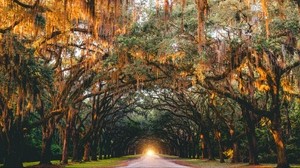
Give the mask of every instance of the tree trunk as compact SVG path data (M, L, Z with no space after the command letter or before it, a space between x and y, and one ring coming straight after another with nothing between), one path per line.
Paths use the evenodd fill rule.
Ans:
M207 4L207 0L195 0L197 7L197 13L198 27L197 31L198 35L198 39L197 37L198 43L198 51L201 56L201 54L203 45L205 42L205 24L205 19Z
M79 154L79 132L74 130L76 132L74 132L72 137L73 145L72 160L74 162L78 162L80 161Z
M271 106L272 108L273 115L274 116L270 117L271 123L271 132L273 136L275 143L277 151L277 168L289 168L289 162L288 162L286 153L285 149L285 145L282 134L282 130L281 125L282 127L281 118L281 110L280 112L281 106L281 102L279 96L280 89L281 83L281 79L280 70L276 69L275 70L275 71L277 75L275 79L276 83L276 90L273 92L272 97L272 101L273 101Z
M4 161L4 165L3 168L22 168L23 166L22 162L21 157L18 150L21 150L16 147L11 146L9 147L8 148L9 151L8 151Z
M233 156L231 162L232 163L236 163L240 162L239 144L238 143L239 141L237 136L236 138L236 133L233 125L231 123L230 126L230 132L232 145L233 151Z
M252 165L257 165L259 164L258 160L257 143L257 139L255 133L255 128L254 126L250 126L250 128L248 124L248 127L246 128L247 134L248 143L249 149L249 164ZM252 125L254 125L253 123Z
M257 165L259 164L258 159L257 144L257 140L255 132L255 127L256 121L255 117L252 112L244 108L242 108L242 110L243 116L246 121L246 130L248 142L249 154L249 164L252 165Z
M84 147L84 153L83 160L86 161L90 161L90 156L89 158L90 154L90 142L87 142Z
M196 153L197 159L200 159L200 146L198 142L196 145Z
M22 160L23 142L24 142L23 137L23 133L20 128L21 128L21 125L18 125L21 123L14 123L14 125L12 125L9 131L5 132L4 133L5 139L2 140L5 142L4 148L5 146L6 148L4 162L4 163L3 167L6 168L15 168L23 167ZM15 119L18 120L18 119L19 118ZM20 121L15 121L18 122Z
M22 147L20 146L21 144L22 143L18 141L23 141L20 139L10 139L9 146L7 146L6 153L7 151L4 161L4 168L9 167L9 168L16 167L23 167L21 156L21 155L20 151Z
M54 132L54 120L52 119L50 119L49 122L45 122L42 127L42 141L41 152L40 165L50 165L52 164L51 161L52 154L51 149L52 139Z
M202 159L207 158L208 158L206 145L204 139L205 138L202 138L201 145L201 157Z
M224 163L225 162L223 152L223 148L221 142L220 138L219 140L218 138L219 153L220 163Z
M179 156L180 158L184 158L184 149L181 145L179 151Z
M271 133L272 133L275 143L277 151L277 168L288 168L290 167L288 161L287 162L287 157L285 149L285 146L282 135L282 130L279 123L280 123L280 117L278 114L278 117L273 120L272 123Z
M98 144L98 138L94 138L94 140L92 140L91 151L91 160L93 161L97 161L97 154L98 146L99 142Z
M236 163L240 162L240 158L238 146L238 142L234 141L236 142L233 142L233 157L231 161L231 163Z
M209 136L209 133L205 134L207 135L204 135L205 144L207 151L208 156L208 160L215 160L214 153L213 155L213 150Z
M49 165L53 164L51 162L52 151L51 153L52 136L53 135L47 136L46 137L43 133L42 141L41 154L40 163L38 164L43 165Z
M99 159L102 160L103 158L103 147L102 142L103 141L99 140Z
M196 157L196 148L195 141L193 141L192 146L192 158L195 159Z
M69 126L67 125L63 133L63 145L62 154L62 158L61 163L64 164L68 164L68 145L69 141L68 143L69 133Z

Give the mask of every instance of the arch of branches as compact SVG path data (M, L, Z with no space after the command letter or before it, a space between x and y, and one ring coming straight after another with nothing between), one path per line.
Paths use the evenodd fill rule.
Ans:
M87 161L142 152L147 142L158 148L159 152L187 157L214 159L218 157L222 163L228 157L234 162L246 161L253 165L263 161L276 162L279 168L289 167L289 161L299 162L299 135L296 133L300 126L299 119L299 68L300 62L299 49L299 3L295 1L244 1L166 0L147 1L121 0L54 0L50 1L36 0L13 0L0 2L0 147L0 161L6 167L22 167L23 160L40 160L40 164L51 164L52 159L59 158L63 164L67 164L71 155L73 161ZM26 156L39 156L35 158Z

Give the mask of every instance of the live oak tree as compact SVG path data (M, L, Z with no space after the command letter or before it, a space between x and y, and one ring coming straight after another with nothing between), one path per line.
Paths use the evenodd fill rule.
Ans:
M282 115L281 110L281 104L287 91L286 87L290 87L290 83L286 85L287 82L284 76L289 76L292 70L299 65L299 56L297 46L290 43L289 39L297 40L297 36L293 32L298 28L294 29L289 26L275 26L279 23L282 23L280 19L276 21L276 14L274 14L274 18L271 23L273 29L267 30L267 38L264 38L263 32L259 32L251 28L243 31L251 30L253 33L249 35L241 33L240 35L229 35L229 40L231 43L225 53L221 51L227 59L229 66L221 65L226 69L221 72L216 66L213 70L211 66L210 68L212 76L206 74L204 78L205 84L211 89L216 91L220 94L226 95L235 100L243 107L247 110L251 111L251 115L258 115L259 117L263 117L270 121L270 130L274 138L277 149L277 153L278 167L288 167L288 162L286 157L283 135L282 136L281 119ZM286 11L285 17L290 18L289 24L297 25L295 18ZM224 81L221 85L217 85L218 81ZM219 89L222 84L224 89ZM243 19L248 18L245 14ZM283 33L278 37L279 32ZM292 5L287 2L287 6ZM258 99L263 99L259 101Z
M53 2L29 1L23 2L17 0L9 2L1 2L1 21L3 21L0 32L4 34L8 32L11 32L22 37L27 45L32 46L36 52L31 54L36 57L38 52L46 55L39 55L40 59L45 59L45 62L54 65L51 67L61 73L67 73L62 66L61 62L69 52L63 51L65 47L70 46L82 47L81 50L89 48L85 44L86 41L80 41L84 43L79 45L77 39L73 38L72 40L77 41L68 43L68 40L72 32L79 32L84 33L89 37L91 33L96 39L101 39L101 44L107 45L107 42L111 40L115 33L116 23L112 18L117 18L121 9L122 4L118 2L110 3L90 1L88 3L81 1L75 1L69 2L57 1ZM45 109L41 106L40 110L41 118L41 122L44 126L43 131L45 145L42 146L48 149L43 148L41 164L49 163L49 151L51 144L51 136L53 133L54 125L59 119L53 119L52 114ZM64 87L63 96L58 97L51 95L57 99L52 102L54 112L67 113L69 106L64 100L68 94L64 94L70 90L70 85L74 83L81 75L83 71L79 69L76 76L69 80L69 86ZM58 72L57 80L62 81L60 74ZM81 64L86 63L88 59L83 61L79 61ZM99 14L99 10L103 11L107 10L109 11ZM70 71L74 72L73 65L71 65ZM95 20L96 17L106 18L104 19ZM18 17L14 17L16 12L18 13ZM48 55L42 50L50 52ZM93 32L89 27L93 26ZM94 56L98 53L96 50ZM74 24L76 20L78 24ZM101 32L98 32L98 27ZM14 47L12 44L10 48Z
M28 49L22 45L21 41L14 35L8 32L3 35L1 41L1 46L0 50L2 54L1 57L1 101L1 135L2 141L5 145L5 156L4 167L22 167L22 160L23 137L25 132L29 129L30 125L28 118L31 113L43 107L43 100L48 98L48 94L52 87L52 72L50 68L43 66L39 60L34 57L34 49Z

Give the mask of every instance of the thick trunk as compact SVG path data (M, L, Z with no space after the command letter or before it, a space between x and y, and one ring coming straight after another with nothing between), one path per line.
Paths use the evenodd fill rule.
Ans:
M279 125L275 124L276 125L271 131L272 134L274 139L277 151L277 168L286 168L290 167L288 162L287 159L286 153L285 151L285 147L282 136L282 131Z
M246 130L248 142L249 154L249 164L252 165L257 165L259 164L258 159L257 142L257 140L255 132L255 127L256 119L252 112L244 108L242 108L242 110L243 116L246 121Z
M93 140L92 139L91 152L91 160L93 161L97 161L97 157L98 143L99 145L97 138Z
M23 138L22 133L15 132L15 133L11 135L9 139L6 140L8 140L7 144L8 144L6 148L6 153L4 161L4 163L3 167L6 168L15 168L23 167L22 160L22 148Z
M239 153L238 144L237 142L233 142L233 157L231 161L231 163L236 163L240 162L240 157Z
M51 134L50 138L48 135L46 138L46 136L42 138L41 156L40 161L40 165L51 165L51 158L52 154L51 150L52 136Z
M179 157L184 158L184 148L181 146L179 150Z
M69 141L68 143L69 134L69 130L68 126L67 126L63 133L63 142L62 157L61 164L68 164L68 145Z
M198 142L196 145L196 153L197 159L200 159L200 147Z
M6 168L6 167L13 168L17 167L15 168L23 167L22 161L23 143L24 142L23 138L23 133L21 130L21 125L19 121L16 122L19 122L11 126L9 132L4 132L5 139L2 140L5 142L5 145L4 145L6 149L5 154L4 163L3 167Z
M12 149L16 147L13 147L8 150L10 150L7 155L4 161L4 165L3 168L22 168L23 166L20 154L18 153L18 149Z
M252 165L257 165L259 164L258 160L257 143L257 139L255 134L255 130L254 126L250 126L250 129L248 126L246 130L247 130L247 135L249 150L249 164Z
M289 162L288 162L286 153L285 149L285 145L282 134L282 130L281 125L282 127L281 118L281 110L280 112L281 106L280 107L281 103L279 96L280 88L279 86L281 85L280 81L281 77L279 74L280 72L279 70L275 72L277 75L275 80L276 82L276 89L272 97L273 102L271 106L272 108L273 115L271 118L271 132L273 136L275 143L277 151L277 168L289 168Z
M83 160L86 161L90 161L90 156L89 158L90 154L90 144L91 143L87 142L84 147L84 153Z
M79 134L80 133L76 132L74 133L73 134L72 138L73 144L72 159L73 162L78 162L80 161L79 152Z
M209 138L209 134L207 134L204 138L205 140L205 144L207 151L208 156L208 160L214 160L215 158L213 152L213 150L210 139Z
M54 125L53 120L50 119L48 123L44 123L42 127L42 141L41 152L40 165L51 165L51 160L52 154L51 149L52 139L54 131Z
M201 144L201 157L202 159L207 158L208 158L207 150L206 145L204 141L204 139L202 139Z
M183 145L185 146L184 151L184 156L185 158L189 158L189 151L188 144Z
M194 158L195 160L196 156L196 147L195 142L193 142L192 147L192 158Z
M220 163L224 163L225 162L223 153L223 149L222 144L220 139L218 139L219 153Z

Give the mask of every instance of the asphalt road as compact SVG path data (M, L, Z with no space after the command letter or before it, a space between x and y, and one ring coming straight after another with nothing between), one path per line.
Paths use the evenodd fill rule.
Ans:
M145 155L138 159L130 161L128 165L124 167L120 167L123 168L189 168L186 166L179 165L175 163L174 163L163 158L158 156L159 155Z

